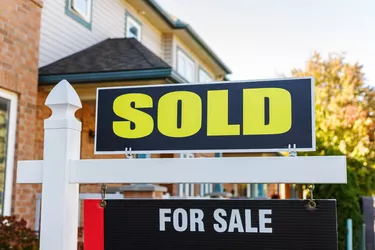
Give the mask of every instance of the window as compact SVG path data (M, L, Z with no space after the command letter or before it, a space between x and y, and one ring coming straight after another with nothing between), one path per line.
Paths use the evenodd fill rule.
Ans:
M71 8L74 10L84 18L87 20L91 19L90 18L91 10L91 0L71 0Z
M141 23L128 13L126 15L126 32L125 36L129 38L134 38L138 40L139 42L141 39L141 31L142 31L141 27Z
M177 52L177 72L188 81L190 82L194 81L195 77L195 65L193 61L180 49L178 49Z
M94 0L66 0L66 14L71 17L78 22L86 27L86 28L91 29L92 15L92 1Z
M15 139L16 127L17 105L17 95L13 93L0 89L0 215L4 215L9 216L11 212L12 191L13 181L13 171L14 157Z
M213 80L208 73L201 68L199 70L199 82L211 82Z

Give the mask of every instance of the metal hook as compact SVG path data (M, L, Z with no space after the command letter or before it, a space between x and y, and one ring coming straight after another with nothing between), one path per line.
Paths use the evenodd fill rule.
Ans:
M101 187L101 200L100 205L102 208L106 207L107 203L105 200L107 186L106 184L102 184Z
M125 149L125 155L127 159L133 159L134 157L133 153L132 152L132 148L130 147L128 148L127 146Z
M308 204L309 208L316 208L316 202L314 200L313 195L313 191L315 187L314 184L311 184L309 188L310 192L310 198Z

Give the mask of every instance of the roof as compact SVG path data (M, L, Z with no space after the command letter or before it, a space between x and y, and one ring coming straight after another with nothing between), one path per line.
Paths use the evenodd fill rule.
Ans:
M40 76L52 75L71 74L93 73L106 72L141 70L172 69L169 65L134 38L117 38L115 39L107 39L101 42L81 51L40 68L39 73Z
M188 82L176 72L169 65L134 38L116 38L114 39L107 39L88 48L54 62L39 69L39 84L53 84L64 79L72 83L108 82L113 81L156 79L167 79L172 82Z
M213 51L203 40L191 26L183 21L168 14L156 1L152 0L144 0L147 4L159 14L164 21L168 23L169 26L173 29L182 29L186 31L212 58L227 74L231 74L232 72L229 68Z

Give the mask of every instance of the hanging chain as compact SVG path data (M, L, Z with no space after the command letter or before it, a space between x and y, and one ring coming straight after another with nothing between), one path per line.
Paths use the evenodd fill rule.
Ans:
M308 202L308 207L311 208L316 208L316 202L314 200L313 191L315 187L314 184L311 184L309 187L310 194L310 198ZM289 156L292 157L297 157L296 144L293 144L293 149L291 144L288 145Z
M106 184L102 184L101 187L101 200L100 205L102 208L106 207L107 203L106 204L105 198L107 186Z
M310 198L308 204L309 208L316 208L316 202L314 201L313 192L314 188L315 188L314 184L312 184L309 186L310 194Z

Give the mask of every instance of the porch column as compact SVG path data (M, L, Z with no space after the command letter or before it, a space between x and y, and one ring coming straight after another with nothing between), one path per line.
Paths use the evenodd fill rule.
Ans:
M256 198L258 193L258 185L256 184L250 184L251 186L251 198Z

